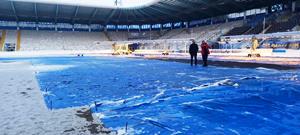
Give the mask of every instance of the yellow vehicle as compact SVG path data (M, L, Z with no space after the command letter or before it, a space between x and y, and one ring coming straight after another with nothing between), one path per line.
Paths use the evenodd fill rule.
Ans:
M162 55L169 55L170 53L170 46L166 47L165 45L164 47L164 51L163 49Z
M114 44L112 45L113 51L113 55L126 55L131 54L134 50L131 44L120 44L116 45L118 44Z
M248 57L260 57L261 56L260 53L257 52L257 48L259 47L259 43L257 38L253 36L252 39L252 45L250 50L250 54L249 52Z

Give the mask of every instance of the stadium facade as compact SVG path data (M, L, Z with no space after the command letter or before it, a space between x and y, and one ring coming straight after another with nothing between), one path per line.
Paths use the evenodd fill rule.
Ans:
M0 11L1 26L7 28L16 28L21 29L38 28L50 30L54 30L56 27L67 30L83 30L87 31L114 30L137 30L166 29L188 27L192 27L202 25L214 24L243 19L247 19L262 14L269 14L283 10L290 10L294 11L298 10L299 2L288 0L269 0L262 2L258 0L225 1L221 0L217 1L192 1L190 0L186 1L178 0L172 1L166 0L162 0L145 7L125 9L121 8L102 8L85 6L50 4L27 1L10 0L6 1L1 1L0 7Z
M148 5L128 8L122 8L117 4L112 8L94 6L90 4L82 5L71 5L67 3L46 3L42 1L22 0L0 1L0 18L1 40L0 47L2 51L63 50L111 50L113 44L139 44L139 50L167 50L171 52L187 52L187 47L190 39L194 39L198 42L205 40L209 41L214 49L222 49L215 52L223 52L223 49L246 49L251 46L250 40L253 35L259 35L264 38L260 40L261 47L270 48L276 48L299 49L300 38L297 33L299 30L299 20L300 2L292 0L269 0L262 2L258 0L225 1L221 0L217 1L189 1L177 0L172 1L166 0L156 1ZM296 31L296 33L284 33L277 37L273 37L272 33L281 32L289 32ZM249 35L247 36L238 36L240 35Z

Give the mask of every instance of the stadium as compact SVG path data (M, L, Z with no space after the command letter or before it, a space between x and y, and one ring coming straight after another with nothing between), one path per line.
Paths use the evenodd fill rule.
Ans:
M154 134L171 135L224 135L293 135L300 134L300 0L294 0L106 0L0 0L0 135L87 135L91 134L134 135L150 135Z

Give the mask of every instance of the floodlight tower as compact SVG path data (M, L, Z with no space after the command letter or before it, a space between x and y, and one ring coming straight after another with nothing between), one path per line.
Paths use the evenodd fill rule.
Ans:
M117 6L117 7L122 5L122 0L115 0L115 6Z

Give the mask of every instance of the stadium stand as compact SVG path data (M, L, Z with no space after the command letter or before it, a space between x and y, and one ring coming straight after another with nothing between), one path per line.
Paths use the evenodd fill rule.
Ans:
M128 41L128 32L123 31L119 31L117 32L106 32L107 34L108 39L110 39L110 41Z
M115 32L109 31L111 32L103 32L108 34L106 34L110 42L111 41L122 41L139 40L151 40L158 39L160 37L161 33L160 31L134 31L130 32L124 31L119 31Z
M270 27L266 32L267 33L283 32L292 31L294 27L296 27L299 23L300 22L299 19L300 16L299 13L294 13L286 12L282 12L284 13L277 14L277 19L275 21L271 21L267 22Z
M246 33L247 31L251 29L251 27L249 26L242 26L240 27L236 27L231 30L226 34L225 35L225 36L234 35L242 35Z
M263 32L264 28L267 28L271 25L267 24L265 26L261 23L262 24L259 24L252 28L243 34L249 35L252 34L259 34Z
M161 34L160 35L160 31L142 31L140 32L129 32L128 35L128 40L154 40L159 38Z
M22 33L21 46L21 50L74 50L91 50L104 49L98 43L104 41L108 41L108 40L103 32L67 32L45 31L41 31L24 30Z
M5 43L11 43L16 44L17 42L17 37L16 39L17 35L17 31L15 30L10 30L6 31L6 36Z
M234 21L232 22L225 23L219 24L211 25L196 27L192 28L188 28L176 29L168 31L165 35L159 38L160 39L196 39L197 41L204 40L215 40L222 35L226 33L231 29L235 27L241 26L243 23L243 21Z
M272 23L270 29L269 29L265 32L268 33L283 32L290 31L297 25L293 23L288 21L289 22L276 22Z
M260 15L256 17L252 17L248 18L247 23L240 27L236 27L234 28L224 35L225 36L238 35L247 35L264 33L268 33L285 32L292 31L294 27L295 27L299 24L299 20L300 16L299 13L292 13L288 11L286 12L282 12L276 13L269 15L262 16ZM265 18L265 23L264 21Z

